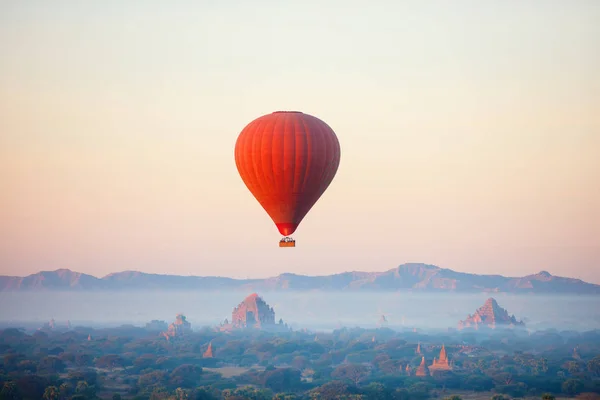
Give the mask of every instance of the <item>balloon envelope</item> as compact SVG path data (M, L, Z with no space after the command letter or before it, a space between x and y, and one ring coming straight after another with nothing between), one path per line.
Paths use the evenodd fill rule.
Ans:
M337 171L340 161L340 146L334 131L323 121L313 116L299 112L275 112L260 117L251 122L241 131L235 146L235 159L237 168L242 179L250 191L272 219L282 235L287 236L292 234L309 211L329 186Z

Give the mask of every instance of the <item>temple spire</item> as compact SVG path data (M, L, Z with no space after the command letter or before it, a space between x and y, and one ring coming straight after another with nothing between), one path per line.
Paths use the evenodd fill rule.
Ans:
M442 346L439 357L439 361L443 362L447 360L447 356L445 348L445 345L442 345Z

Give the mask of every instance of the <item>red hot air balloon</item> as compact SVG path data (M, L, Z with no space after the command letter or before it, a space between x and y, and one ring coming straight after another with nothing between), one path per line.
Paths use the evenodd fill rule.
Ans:
M280 247L295 247L295 241L287 236L294 233L302 220L328 187L336 174L340 161L340 146L334 131L323 121L313 116L301 112L281 111L261 116L248 124L241 132L235 146L235 160L240 176L250 191L272 219L281 234L285 236L280 242Z

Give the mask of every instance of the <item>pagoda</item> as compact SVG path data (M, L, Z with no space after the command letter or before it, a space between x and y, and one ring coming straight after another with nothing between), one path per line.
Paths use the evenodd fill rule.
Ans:
M165 337L168 341L172 338L178 338L190 333L192 333L191 325L183 314L177 314L176 317L175 322L171 323L168 328L167 332L162 332L161 335Z
M233 310L232 315L231 322L226 321L216 329L226 332L239 329L255 329L281 331L289 331L289 327L281 318L277 324L275 321L275 312L256 292L248 296Z
M423 355L421 363L417 369L415 375L415 376L422 377L428 376L427 375L427 368L425 362L425 358Z
M236 307L232 313L232 324L237 327L254 327L259 328L265 325L275 325L275 314L273 309L266 304L266 302L255 293L253 293L244 300L241 304Z
M447 354L446 353L445 347L443 344L440 352L439 357L438 359L434 358L433 363L429 368L430 372L439 371L449 371L452 369L448 362Z
M483 306L476 310L474 314L467 317L464 321L460 321L457 328L460 330L467 328L471 328L478 329L482 326L488 328L494 329L501 326L512 327L519 326L524 328L524 323L521 321L517 321L514 315L510 316L507 311L498 305L497 301L493 298L489 298L484 304Z
M207 350L203 353L203 358L212 358L214 357L213 350L212 341L211 341L208 346Z

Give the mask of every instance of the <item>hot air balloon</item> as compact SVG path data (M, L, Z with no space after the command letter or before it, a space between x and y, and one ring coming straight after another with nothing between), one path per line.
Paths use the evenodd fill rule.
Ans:
M235 160L238 171L243 181L249 190L271 218L284 238L280 240L279 247L295 247L295 240L288 236L294 233L303 219L329 186L337 171L340 161L340 146L335 133L325 122L311 115L295 111L278 111L258 118L249 123L238 136L235 147Z

